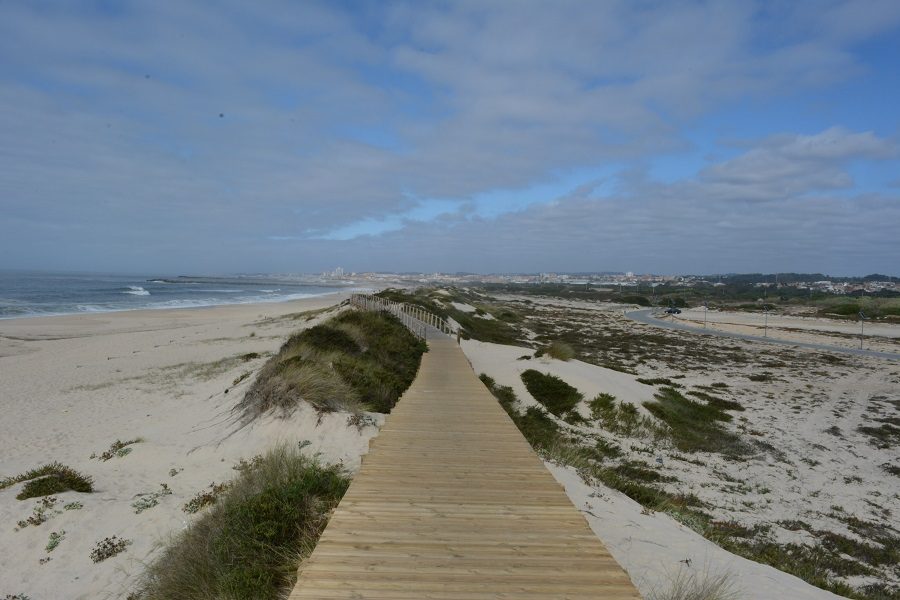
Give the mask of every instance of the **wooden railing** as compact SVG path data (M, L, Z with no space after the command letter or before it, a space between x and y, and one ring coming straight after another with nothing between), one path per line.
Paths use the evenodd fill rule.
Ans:
M451 326L446 320L414 304L396 302L378 296L367 294L353 294L349 300L352 305L364 310L388 312L398 318L413 334L422 339L426 339L429 328L452 337L455 336L459 342L460 330Z

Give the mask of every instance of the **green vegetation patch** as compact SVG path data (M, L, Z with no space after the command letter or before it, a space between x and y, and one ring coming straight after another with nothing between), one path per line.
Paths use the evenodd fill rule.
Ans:
M583 399L583 395L560 378L556 376L530 369L522 372L521 377L531 395L554 415L560 416L576 407Z
M71 468L58 462L53 462L18 475L0 479L0 489L4 489L22 481L28 482L16 497L20 500L36 497L46 496L67 491L75 491L85 493L93 492L93 482L91 477L85 476Z
M687 394L695 397L701 400L706 401L709 406L722 410L745 411L745 407L736 401L726 399L704 392L695 390L687 391Z
M481 298L473 298L456 289L445 290L447 294L438 294L432 288L421 288L414 291L391 289L378 292L378 296L397 302L416 305L446 320L452 319L458 323L462 329L462 338L509 345L519 345L527 340L523 331L518 325L523 319L522 315L509 307L487 302L483 302ZM476 307L476 312L466 312L453 307L452 301L463 303L473 303ZM482 318L484 314L490 314L494 319Z
M664 387L655 395L656 401L647 402L643 404L653 415L667 424L672 441L679 450L686 452L706 451L732 455L745 454L748 450L746 445L739 436L724 429L721 423L732 418L720 408L688 399L672 387Z
M870 570L854 560L840 555L818 546L810 546L799 544L780 544L767 540L748 541L723 538L716 541L722 547L736 554L773 567L796 576L815 586L849 598L888 598L892 596L882 596L861 594L849 586L833 579L835 575L842 577L869 574Z
M324 466L305 456L297 448L279 446L242 471L206 513L177 537L172 545L147 568L132 597L139 600L231 598L277 598L294 584L299 563L312 551L329 518L349 485L349 480L337 466Z
M668 378L637 378L637 382L647 385L664 385L676 388L681 386L677 383Z
M111 444L108 450L104 451L98 455L97 453L92 453L90 457L92 459L97 459L104 462L116 457L120 458L128 455L133 450L129 446L134 444L143 442L143 439L139 437L131 440L123 441L118 439Z
M575 352L571 345L560 341L553 341L548 347L544 349L543 354L562 361L568 361L575 357Z
M512 388L507 386L498 386L492 378L485 374L481 374L480 379L497 399L530 444L535 448L549 448L557 442L560 430L559 426L544 410L533 406L528 408L523 415L516 410L517 399Z
M346 311L324 323L297 333L284 344L278 353L265 364L238 407L247 420L272 409L290 411L302 400L323 411L345 410L356 413L364 408L388 413L414 379L426 347L425 343L414 336L393 316L384 312Z
M633 480L653 483L660 482L672 482L677 480L676 478L662 474L657 470L651 468L646 464L636 461L628 461L617 466L612 470L618 475Z
M900 445L900 428L888 422L885 422L878 426L860 426L857 430L870 438L870 443L880 449L885 449Z
M606 393L602 393L587 403L591 411L592 418L600 423L603 428L614 433L630 436L640 433L656 438L662 437L662 431L657 424L647 417L640 415L637 407L627 403L617 402L614 396Z

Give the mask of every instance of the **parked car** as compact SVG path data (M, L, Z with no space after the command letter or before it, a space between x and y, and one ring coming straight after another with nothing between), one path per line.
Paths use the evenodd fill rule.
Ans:
M682 311L678 308L674 307L669 307L671 308L666 309L665 313L674 315L677 314L681 314Z

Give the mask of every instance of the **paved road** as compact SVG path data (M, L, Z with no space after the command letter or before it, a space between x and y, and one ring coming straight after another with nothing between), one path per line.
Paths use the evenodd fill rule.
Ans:
M857 349L821 344L801 342L758 336L713 330L661 319L654 316L654 309L645 309L625 313L627 317L637 322L663 328L715 336L763 342L810 349L854 355L880 358L900 361L900 354L896 353Z

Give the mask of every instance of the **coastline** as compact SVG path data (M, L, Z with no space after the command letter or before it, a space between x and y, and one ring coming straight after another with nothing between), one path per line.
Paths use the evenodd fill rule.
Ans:
M269 415L241 428L235 422L231 410L253 378L253 374L293 331L316 324L352 292L347 291L290 301L191 308L138 310L0 320L0 406L6 416L0 423L1 479L57 460L94 479L94 494L57 493L58 502L46 524L15 527L31 514L37 499L16 500L21 484L0 490L0 593L43 597L98 598L127 596L130 584L158 549L193 519L181 506L212 483L234 478L233 466L280 443L304 444L303 452L354 471L382 419L361 428L348 425L344 414L319 414L306 405L287 419ZM133 541L121 555L94 564L89 557L97 542L113 535ZM103 461L94 458L116 441L136 440L129 454ZM151 508L136 514L135 499L160 490L163 483L172 491ZM52 552L45 550L50 532L65 531L65 537ZM83 503L80 510L60 510L64 503Z

